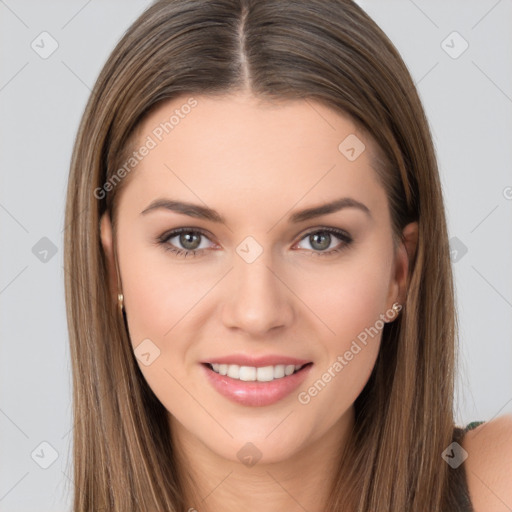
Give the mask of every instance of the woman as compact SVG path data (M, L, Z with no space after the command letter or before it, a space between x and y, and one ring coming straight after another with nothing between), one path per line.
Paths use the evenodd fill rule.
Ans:
M510 510L512 495L506 484L512 472L512 423L506 416L468 430L454 426L453 389L456 332L452 278L442 194L428 125L411 77L392 43L356 4L347 1L229 0L215 1L169 0L156 2L129 28L102 70L85 111L74 148L67 197L65 255L67 300L74 376L74 510L214 511L219 510L397 511Z

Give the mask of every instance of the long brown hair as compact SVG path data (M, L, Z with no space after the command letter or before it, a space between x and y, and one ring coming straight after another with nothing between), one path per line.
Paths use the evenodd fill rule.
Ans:
M375 142L380 152L378 172L388 196L394 232L398 238L407 222L419 221L418 248L410 269L408 295L399 319L384 328L380 353L369 381L355 403L356 423L347 458L340 466L325 510L390 511L449 511L448 466L440 456L452 439L456 322L446 223L438 170L429 127L411 76L393 44L360 7L348 0L161 0L150 6L125 33L101 71L84 112L74 146L68 184L65 231L65 285L73 374L74 422L74 511L187 510L165 411L139 371L124 324L112 297L105 254L101 248L99 219L106 210L115 222L117 198L131 175L119 180L119 169L132 148L133 137L142 119L162 102L182 95L222 95L246 89L264 100L304 99L317 101L347 115Z

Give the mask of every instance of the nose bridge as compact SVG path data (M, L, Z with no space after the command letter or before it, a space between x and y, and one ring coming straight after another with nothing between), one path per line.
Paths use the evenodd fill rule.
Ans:
M247 237L236 249L233 262L234 269L231 273L231 284L224 304L223 317L224 322L227 326L235 327L253 334L262 334L275 327L289 325L293 318L293 309L289 290L276 275L280 274L274 269L275 263L271 250L265 248L251 237Z

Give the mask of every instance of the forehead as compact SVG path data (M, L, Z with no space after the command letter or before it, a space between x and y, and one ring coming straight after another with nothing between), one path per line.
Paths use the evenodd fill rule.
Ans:
M281 203L289 208L308 195L309 203L349 194L357 199L377 200L383 193L372 165L373 146L370 140L357 130L351 118L310 99L269 103L244 94L234 94L229 96L213 97L198 95L183 95L162 104L148 115L138 128L135 149L149 148L139 160L131 178L139 199L150 199L167 192L173 195L215 204L216 200L235 202L239 199L242 206L261 209L266 200L276 208Z

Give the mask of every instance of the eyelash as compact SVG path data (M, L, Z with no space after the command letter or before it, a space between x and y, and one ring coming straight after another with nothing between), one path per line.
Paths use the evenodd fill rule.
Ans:
M179 257L186 257L190 255L193 257L207 249L186 250L177 248L169 244L169 240L180 234L185 232L188 233L198 234L208 239L208 235L201 230L189 228L178 228L176 229L165 233L158 237L157 244L162 246L163 249L172 253ZM337 248L326 251L318 251L312 250L311 256L329 256L342 251L349 247L353 240L351 236L345 231L335 228L318 228L305 234L299 241L300 242L310 235L318 233L328 233L333 235L342 241L342 244Z

